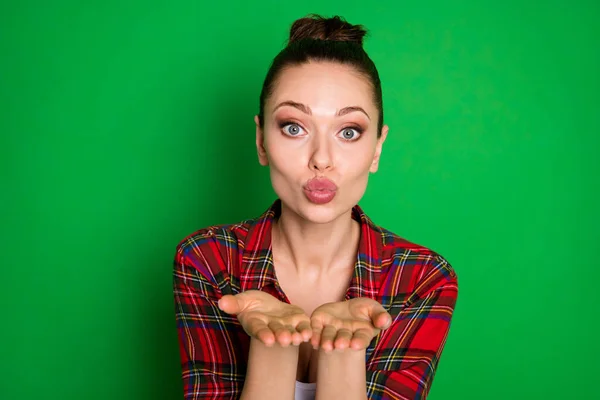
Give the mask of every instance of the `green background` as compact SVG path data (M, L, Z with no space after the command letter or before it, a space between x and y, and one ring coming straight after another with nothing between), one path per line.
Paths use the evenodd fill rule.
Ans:
M262 82L272 58L283 47L291 21L308 13L338 14L371 30L365 47L378 66L383 82L385 116L390 128L379 172L373 176L361 205L376 223L443 254L459 272L460 294L450 333L431 391L430 399L598 399L598 270L599 208L593 196L599 194L600 72L600 4L596 1L501 2L343 1L262 2L126 1L16 1L0 5L1 265L0 399L179 399L182 395L171 282L175 245L190 232L210 224L235 222L261 213L274 199L267 172L255 159L253 119Z

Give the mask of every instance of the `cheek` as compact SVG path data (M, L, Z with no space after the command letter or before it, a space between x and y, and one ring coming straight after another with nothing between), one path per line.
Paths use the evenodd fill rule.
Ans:
M306 164L306 156L304 151L300 147L300 143L295 143L292 141L285 138L274 138L267 141L265 147L271 168L283 171L298 170L298 166L301 165Z
M345 179L349 197L353 203L357 203L363 196L367 188L373 156L368 150L364 150L360 155L356 154L354 158L350 162L346 170Z
M266 148L267 155L269 160L269 164L271 169L281 170L286 168L286 163L282 162L286 159L286 156L288 156L287 152L283 149L279 147L271 145L267 145Z
M350 177L359 178L368 174L372 164L374 156L372 149L363 147L355 150L344 155L344 157L340 159L340 164L343 164L343 168Z

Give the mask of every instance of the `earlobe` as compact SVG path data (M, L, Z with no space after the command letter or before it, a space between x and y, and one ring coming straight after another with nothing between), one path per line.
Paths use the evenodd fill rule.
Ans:
M260 125L260 120L257 114L254 118L256 129L256 144L259 163L263 166L268 166L268 160L266 152L264 145L264 137L263 130Z

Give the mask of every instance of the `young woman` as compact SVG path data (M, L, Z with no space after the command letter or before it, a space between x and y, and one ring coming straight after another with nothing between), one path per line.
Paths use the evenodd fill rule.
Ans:
M275 58L264 82L256 124L256 145L259 163L269 167L272 185L278 197L261 216L232 225L211 226L191 234L178 244L174 266L174 294L186 399L425 399L429 390L446 340L458 292L457 276L447 261L434 251L408 241L373 223L357 204L366 190L369 174L376 172L389 127L383 124L382 91L377 69L362 47L365 30L338 17L327 18L311 15L293 23L288 44Z

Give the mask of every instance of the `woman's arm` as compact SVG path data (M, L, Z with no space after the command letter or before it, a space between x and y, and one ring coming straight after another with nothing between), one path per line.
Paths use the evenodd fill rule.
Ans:
M177 252L174 267L173 287L175 304L175 316L178 335L183 384L184 400L212 399L217 400L238 399L244 383L246 353L248 346L248 340L237 320L221 311L217 303L222 294L216 284L191 264L179 248Z
M311 342L314 348L319 348L316 399L321 400L333 398L340 398L351 400L366 400L366 369L365 365L366 349L374 337L383 329L387 329L391 322L391 315L376 301L369 298L355 298L350 300L325 304L317 308L313 313L311 320L313 335Z
M427 291L414 291L410 301L391 305L391 325L384 322L385 314L381 313L381 305L370 299L354 299L344 302L327 304L315 310L312 319L314 330L313 345L324 342L327 349L337 349L329 352L320 349L319 368L317 380L317 399L327 399L334 395L346 399L386 399L419 400L426 399L444 346L457 297L457 280L455 275L444 277L440 275L436 281L426 280ZM371 340L378 332L362 325L371 319L374 326L384 329L375 339L374 347L365 366L365 349ZM362 336L360 343L355 341Z
M251 339L248 366L241 400L265 400L294 399L295 383L297 368L299 350L298 346L293 346L283 347L277 344L268 347L258 339Z
M246 400L261 399L293 399L298 358L298 344L310 338L310 320L300 308L279 301L267 293L256 291L249 291L235 295L223 295L219 288L225 285L214 283L207 272L203 273L190 262L182 251L178 249L175 262L174 277L174 292L177 324L183 373L184 395L185 400L206 399L242 399ZM298 329L290 331L289 326Z
M366 400L366 379L365 356L365 350L358 350L346 349L348 350L327 352L323 350L319 350L316 400L324 400L340 398L346 400Z
M394 318L391 327L384 331L378 339L367 363L367 393L369 398L412 400L425 400L429 392L448 334L458 292L458 286L456 275L447 279L438 286L413 303L405 307L396 315L392 314Z
M246 374L242 397L243 400L294 399L295 381L299 351L298 345L309 339L312 333L309 319L301 308L278 300L269 294L258 290L249 290L234 296L228 295L220 299L219 308L229 314L236 315L245 331L251 338L248 367Z

